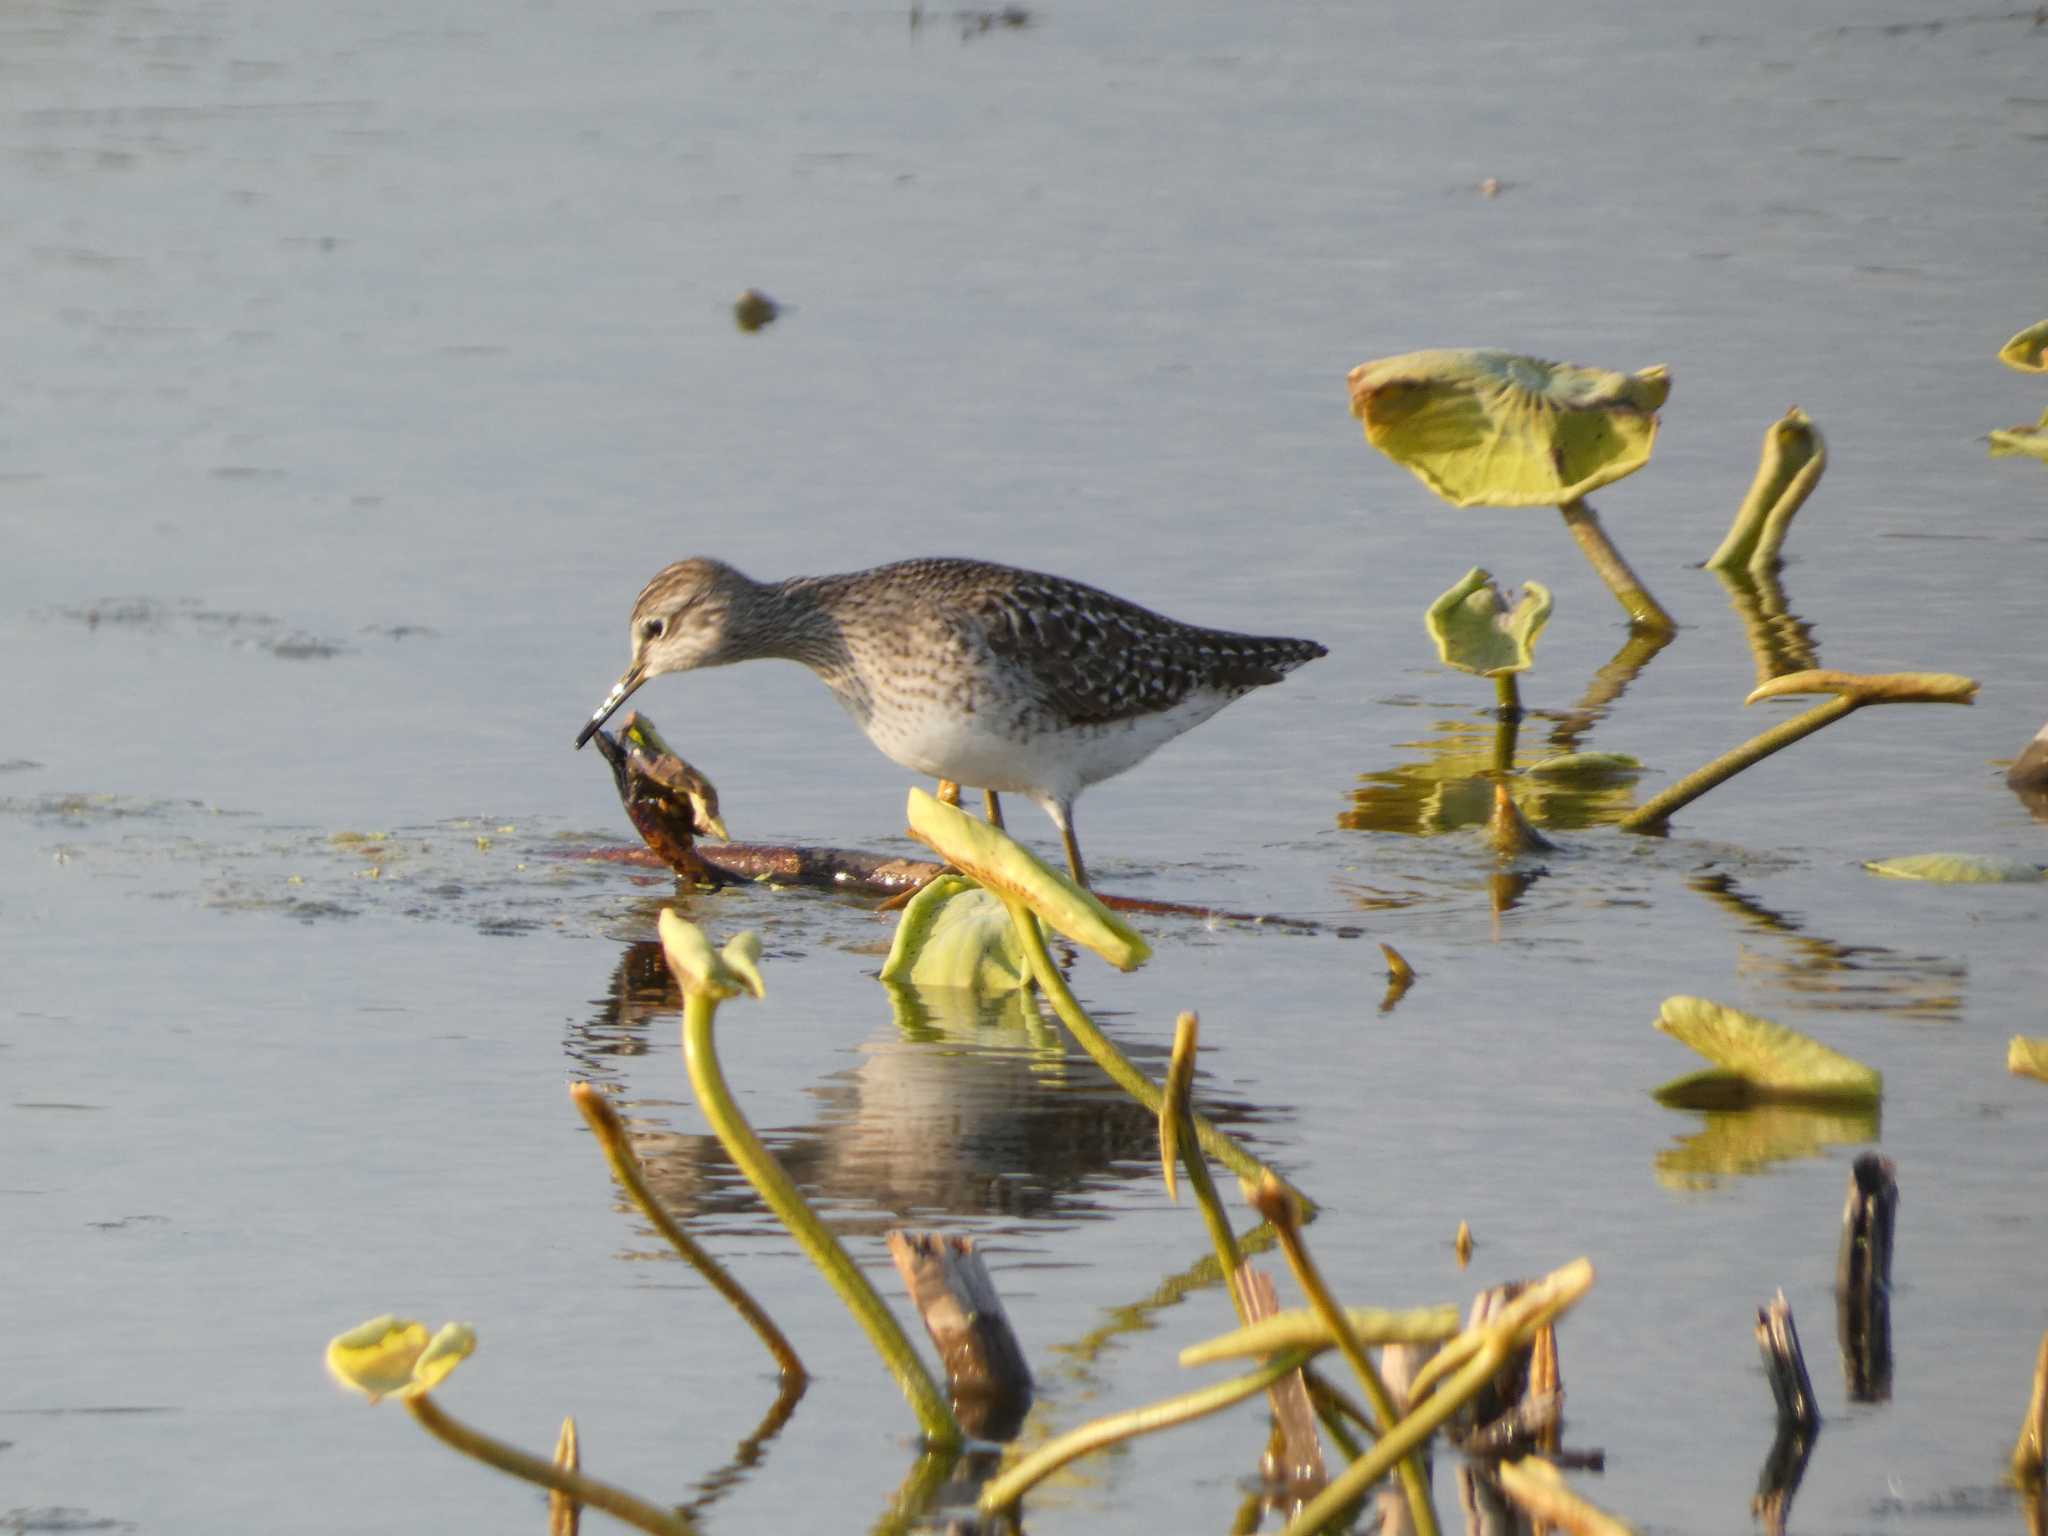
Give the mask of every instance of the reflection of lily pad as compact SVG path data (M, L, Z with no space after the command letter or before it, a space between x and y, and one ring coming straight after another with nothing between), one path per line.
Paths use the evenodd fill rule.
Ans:
M1764 1104L1747 1110L1707 1113L1699 1130L1656 1155L1654 1166L1659 1182L1670 1188L1703 1188L1722 1178L1755 1174L1782 1162L1821 1155L1832 1147L1876 1142L1881 1126L1876 1107L1825 1109L1783 1104Z
M2017 333L2001 349L1998 355L2000 360L2015 369L2028 372L2048 372L2048 320L2043 320Z
M2007 1068L2014 1075L2030 1075L2048 1082L2048 1037L2038 1038L2014 1036L2009 1045Z
M1882 1094L1882 1074L1782 1025L1698 997L1676 996L1665 999L1656 1026L1717 1064L1714 1068L1679 1078L1655 1090L1657 1101L1673 1107L1730 1109L1768 1102L1875 1106Z
M1555 755L1530 765L1523 771L1527 776L1588 785L1623 784L1641 774L1643 766L1640 760L1625 753L1580 752Z
M2043 879L2043 868L2032 863L2014 859L1958 853L1929 853L1868 862L1863 865L1871 873L1890 878L1938 883L1993 883L2034 882Z
M1344 828L1432 837L1486 824L1494 809L1494 782L1502 769L1526 769L1528 762L1519 751L1511 764L1499 762L1498 725L1445 720L1434 725L1430 737L1401 743L1402 748L1427 753L1425 760L1362 775L1348 807L1337 819ZM1532 777L1526 772L1514 772L1507 782L1519 808L1532 823L1549 831L1570 831L1615 822L1632 808L1633 789L1624 775Z
M1533 663L1533 646L1550 615L1552 604L1550 591L1538 583L1526 582L1522 597L1511 606L1486 570L1476 567L1431 605L1424 621L1444 663L1483 677L1526 671Z
M2034 425L2018 425L2010 428L1993 430L1988 435L1990 457L2029 456L2048 462L2048 412L2044 412L2040 422Z
M1000 896L958 875L942 875L925 886L903 911L889 955L879 975L883 981L908 981L925 988L952 987L993 994L1026 986L1029 973L1021 941Z
M1648 461L1671 381L1661 366L1628 375L1488 350L1428 350L1360 365L1349 374L1352 408L1372 445L1408 468L1445 499L1459 506L1561 506L1635 471Z

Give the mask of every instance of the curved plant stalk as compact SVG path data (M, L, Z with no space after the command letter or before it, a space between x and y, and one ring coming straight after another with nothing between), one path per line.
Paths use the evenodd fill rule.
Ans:
M1469 1330L1433 1357L1411 1384L1411 1400L1419 1405L1392 1427L1367 1456L1353 1462L1300 1511L1283 1536L1314 1536L1411 1452L1415 1451L1470 1398L1478 1393L1508 1360L1542 1326L1584 1294L1592 1279L1592 1265L1581 1259L1532 1286L1480 1330ZM1425 1392L1438 1381L1443 1384L1425 1398Z
M1158 1116L1164 1177L1169 1199L1177 1201L1175 1162L1184 1160L1193 1191L1225 1278L1231 1301L1241 1321L1250 1321L1237 1279L1242 1259L1233 1231L1192 1128L1190 1103L1199 1028L1196 1014L1184 1011L1177 1017L1174 1047Z
M1497 1474L1502 1490L1536 1522L1556 1527L1570 1536L1633 1536L1630 1527L1573 1492L1566 1484L1556 1466L1542 1456L1531 1455L1499 1465Z
M1504 721L1520 719L1524 712L1520 700L1517 673L1503 672L1494 675L1499 718Z
M1341 1306L1337 1302L1301 1240L1299 1212L1285 1190L1269 1178L1252 1197L1254 1205L1274 1226L1294 1277L1364 1387L1370 1406L1382 1424L1393 1426L1399 1418L1390 1395ZM1408 1454L1398 1460L1398 1472L1417 1536L1439 1536L1429 1485L1419 1455Z
M529 1454L465 1425L440 1409L426 1392L406 1398L406 1406L423 1428L459 1452L514 1477L548 1488L589 1508L598 1509L653 1536L696 1536L698 1527L688 1519L655 1506L613 1486Z
M686 1063L695 1095L720 1143L860 1323L916 1414L927 1443L937 1451L960 1446L963 1436L945 1400L898 1322L842 1245L808 1205L787 1173L759 1140L735 1103L715 1055L712 1026L719 1000L703 991L689 990L686 983L683 1032Z
M1820 479L1826 464L1825 443L1805 412L1794 406L1767 430L1757 474L1721 545L1705 562L1706 568L1725 573L1744 567L1758 575L1775 567L1792 519Z
M571 1084L570 1096L596 1136L615 1177L645 1217L691 1266L696 1269L754 1330L774 1358L785 1381L802 1384L809 1376L785 1335L741 1284L667 1213L646 1183L638 1159L631 1149L623 1124L611 1103L589 1083Z
M1007 890L999 890L1018 930L1035 979L1059 1017L1084 1050L1110 1078L1157 1116L1164 1102L1163 1092L1108 1039L1079 1005L1050 954L1030 908ZM1273 1178L1302 1200L1305 1211L1312 1212L1315 1207L1263 1163L1244 1150L1237 1142L1200 1115L1188 1115L1199 1147L1241 1178L1250 1181Z
M1784 675L1753 690L1744 704L1786 695L1827 692L1836 697L1768 730L1690 774L1619 821L1623 831L1659 830L1671 815L1746 768L1863 706L1874 704L1921 703L1969 704L1979 686L1974 680L1954 674L1922 673L1856 675L1827 670L1815 670Z
M1119 1442L1187 1423L1259 1394L1300 1367L1310 1358L1311 1350L1293 1350L1274 1357L1249 1374L1136 1409L1098 1419L1058 1437L1023 1458L984 1487L977 1506L983 1516L994 1515L1014 1505L1032 1486L1084 1454Z
M1582 500L1574 500L1559 507L1566 525L1596 573L1630 616L1633 626L1661 633L1675 633L1678 626L1641 581L1603 529L1593 508Z

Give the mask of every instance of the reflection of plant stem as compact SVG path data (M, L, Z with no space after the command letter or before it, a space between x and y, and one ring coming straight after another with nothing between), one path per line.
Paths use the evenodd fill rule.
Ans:
M509 1475L554 1490L656 1536L694 1536L698 1528L690 1520L657 1507L615 1487L528 1454L457 1421L440 1409L428 1394L422 1393L406 1399L406 1406L424 1428L457 1451Z
M1854 711L1862 701L1850 695L1836 695L1810 710L1769 729L1685 777L1620 820L1618 825L1626 831L1652 831L1661 829L1671 815L1751 765Z
M571 1096L598 1139L613 1174L643 1214L667 1240L751 1326L774 1357L785 1380L801 1384L809 1378L787 1337L751 1296L710 1253L697 1244L662 1207L646 1183L637 1157L632 1151L622 1123L610 1102L588 1082L571 1085Z
M893 1496L888 1510L873 1528L874 1536L899 1536L923 1526L934 1499L960 1461L962 1452L958 1448L947 1450L928 1450L920 1457Z
M806 1380L784 1377L777 1397L754 1430L738 1444L733 1455L724 1466L699 1481L693 1498L681 1508L686 1515L696 1517L714 1505L728 1489L740 1483L747 1471L759 1463L765 1447L786 1425L806 1390Z
M1019 898L997 891L1009 911L1031 965L1036 982L1052 1004L1055 1012L1084 1050L1110 1078L1157 1116L1164 1101L1161 1090L1110 1041L1086 1014L1072 994L1046 947L1035 916ZM1240 1147L1237 1142L1200 1115L1188 1115L1200 1147L1241 1178L1254 1181L1270 1177L1292 1190L1275 1172ZM1295 1191L1309 1213L1315 1209L1312 1203Z
M1577 751L1579 738L1618 700L1649 661L1674 639L1673 632L1633 627L1627 639L1610 660L1597 670L1578 703L1558 720L1549 733L1551 746L1559 753Z
M1383 1425L1394 1426L1398 1417L1392 1399L1343 1308L1339 1305L1301 1239L1297 1215L1284 1192L1270 1185L1261 1187L1254 1200L1255 1206L1275 1226L1284 1253L1299 1285L1363 1385L1372 1409ZM1418 1455L1407 1455L1398 1461L1398 1474L1407 1499L1417 1536L1439 1536L1429 1487Z
M1518 720L1523 713L1519 695L1518 674L1511 672L1494 673L1497 697L1499 718L1504 722Z
M1505 1364L1514 1345L1504 1329L1500 1334L1490 1335L1467 1364L1391 1428L1367 1455L1353 1462L1300 1511L1283 1536L1314 1536L1390 1470L1415 1451Z
M985 1485L977 1505L982 1515L992 1515L1011 1506L1035 1484L1080 1456L1104 1446L1176 1426L1221 1410L1262 1392L1303 1365L1314 1351L1298 1348L1276 1355L1251 1373L1186 1394L1092 1421L1046 1443Z
M1759 685L1783 674L1816 668L1819 660L1807 625L1790 612L1782 586L1774 567L1757 570L1716 570L1734 608L1743 621L1753 653Z
M1669 614L1657 603L1602 528L1593 507L1577 499L1560 507L1565 523L1600 578L1639 627L1670 633L1678 628Z
M959 1446L962 1433L924 1364L896 1320L852 1258L811 1209L778 1161L767 1151L735 1104L715 1055L712 1027L718 1000L700 991L688 990L684 1002L684 1047L691 1084L711 1127L728 1154L859 1321L914 1410L928 1443L936 1450Z

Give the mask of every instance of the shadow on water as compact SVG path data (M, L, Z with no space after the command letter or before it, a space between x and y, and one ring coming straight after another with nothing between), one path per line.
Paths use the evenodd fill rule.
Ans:
M893 1022L860 1045L860 1064L826 1077L811 1089L821 1108L811 1125L784 1129L772 1138L776 1155L811 1199L843 1209L833 1223L843 1232L870 1233L939 1215L1036 1220L1104 1214L1087 1190L1102 1178L1141 1180L1156 1177L1157 1120L1112 1084L1017 992L982 999L944 989L890 988ZM602 1003L564 1042L569 1055L594 1082L619 1082L618 1059L675 1049L666 1028L682 1004L657 942L626 945ZM679 1218L760 1213L760 1201L712 1135L670 1130L650 1116L626 1114L650 1186ZM1262 1117L1251 1105L1204 1096L1203 1111L1222 1126L1242 1125ZM1159 1047L1133 1043L1125 1048L1140 1061L1160 1058Z

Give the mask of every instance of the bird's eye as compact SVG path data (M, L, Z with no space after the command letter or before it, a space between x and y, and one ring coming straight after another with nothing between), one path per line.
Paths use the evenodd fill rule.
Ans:
M643 640L650 641L658 640L663 634L665 627L665 621L658 617L645 620L641 626L641 633Z

